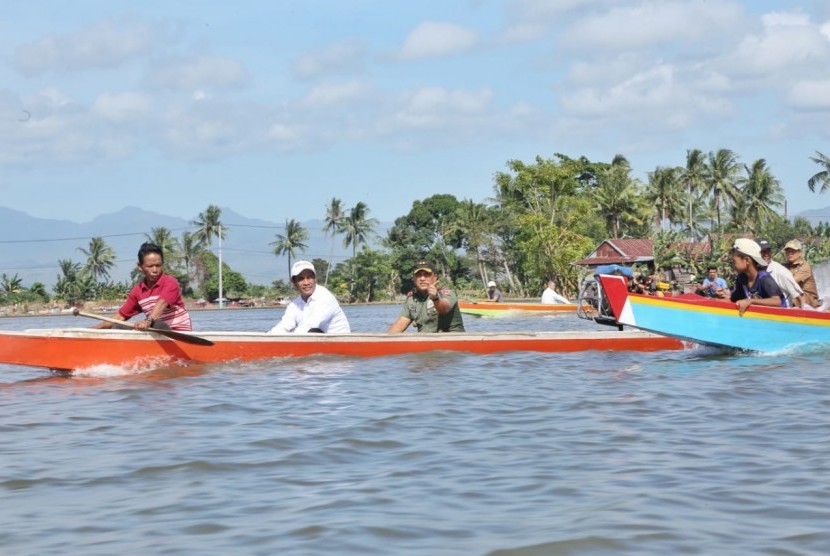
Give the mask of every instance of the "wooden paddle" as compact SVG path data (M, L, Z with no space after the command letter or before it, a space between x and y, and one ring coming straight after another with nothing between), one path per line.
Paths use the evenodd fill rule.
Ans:
M154 332L182 342L205 346L210 346L214 345L212 341L201 337L181 332L168 329L163 329L150 327L146 330ZM82 316L135 329L135 324L130 322L111 318L100 315L85 312L75 308L72 315L78 316Z

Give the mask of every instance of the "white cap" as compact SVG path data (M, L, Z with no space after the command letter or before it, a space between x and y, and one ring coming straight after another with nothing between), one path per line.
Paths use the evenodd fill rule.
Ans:
M744 238L740 238L735 240L733 247L733 249L755 260L756 263L761 267L766 267L768 263L764 259L761 254L761 249L758 243L752 239Z
M292 280L300 274L305 270L311 270L316 278L316 271L312 263L306 260L298 260L292 265L291 272L291 278Z
M490 281L487 283L487 287L496 287L497 285L495 281Z
M801 242L797 239L793 239L788 242L785 246L785 250L790 249L797 251L799 251L803 250L803 247Z

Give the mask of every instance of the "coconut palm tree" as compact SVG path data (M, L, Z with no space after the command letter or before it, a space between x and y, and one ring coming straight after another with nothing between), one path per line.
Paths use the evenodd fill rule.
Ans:
M647 200L653 204L657 212L661 230L665 229L665 223L668 218L669 224L676 221L683 203L683 193L680 180L681 169L676 167L658 167L648 174L649 181L646 187L645 194Z
M278 256L288 254L288 264L289 278L292 262L292 258L296 256L296 251L304 252L308 247L304 242L308 240L309 235L308 232L298 221L293 219L286 220L285 233L276 235L276 241L270 243L274 248L273 253Z
M619 238L622 230L622 219L624 215L637 213L637 182L630 177L630 168L627 163L620 162L612 165L599 176L599 184L594 193L594 200L606 222L611 238ZM619 154L618 157L624 159Z
M115 266L115 259L116 255L114 249L106 244L102 237L94 237L90 239L88 251L82 248L77 249L88 258L83 270L92 276L95 281L107 281L110 277L109 271Z
M370 238L374 236L377 223L377 219L367 217L370 211L366 204L362 202L358 202L350 211L343 224L342 232L344 235L343 247L347 247L352 246L353 258L356 256L357 247L362 244L366 244Z
M184 270L189 279L191 276L192 265L196 259L204 250L197 240L195 234L190 232L184 231L179 242L181 262L184 264Z
M207 209L198 215L197 219L190 223L198 228L194 234L198 244L203 247L212 245L212 241L214 237L224 239L226 235L226 229L221 222L221 209L215 205L209 205Z
M708 158L706 177L706 187L711 195L713 205L716 211L717 219L717 230L721 232L721 209L723 205L730 205L734 203L738 194L736 183L740 170L737 155L729 149L719 149L718 151L709 153Z
M0 288L7 298L11 300L13 295L19 294L22 290L22 279L16 274L13 276L9 276L5 273L0 274Z
M746 176L739 179L740 191L739 201L735 205L734 218L736 222L736 227L743 231L755 234L759 231L760 224L779 216L775 209L783 205L784 197L780 183L771 173L764 159L758 159L750 166L745 166Z
M690 232L690 236L692 240L696 239L695 226L695 222L693 211L695 200L705 188L706 162L705 156L701 150L697 149L687 150L686 165L684 169L682 169L680 179L686 189L688 205L688 228Z
M332 241L330 253L327 266L324 285L327 286L329 271L332 265L331 260L333 256L335 238L337 234L341 233L345 215L341 200L337 198L332 198L326 210L323 230L326 235L331 235Z
M164 254L165 261L168 265L173 266L174 262L179 256L179 244L178 240L168 228L161 226L150 229L150 233L145 235L147 241L156 245L161 248Z
M810 157L811 160L823 168L822 170L812 176L808 181L808 188L814 192L817 185L820 185L819 193L824 193L830 186L830 157L827 156L816 150L816 157Z

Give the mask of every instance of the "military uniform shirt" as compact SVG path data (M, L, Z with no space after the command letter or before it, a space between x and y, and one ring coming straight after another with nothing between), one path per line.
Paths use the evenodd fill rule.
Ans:
M400 314L413 322L419 332L465 332L461 313L459 309L456 295L452 290L442 289L439 293L441 298L446 299L451 303L452 309L447 314L439 315L433 301L425 294L416 293L407 299Z

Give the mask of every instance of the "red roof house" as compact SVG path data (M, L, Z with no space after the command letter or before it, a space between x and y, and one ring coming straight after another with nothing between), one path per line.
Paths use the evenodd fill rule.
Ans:
M629 264L638 263L653 264L654 258L653 243L652 239L606 239L591 253L585 258L574 264L585 266L596 266L608 264Z

